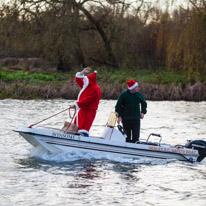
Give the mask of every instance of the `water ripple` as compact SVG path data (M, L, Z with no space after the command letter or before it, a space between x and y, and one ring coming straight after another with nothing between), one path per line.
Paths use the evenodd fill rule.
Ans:
M0 100L0 153L1 157L0 170L1 183L0 186L0 198L2 206L46 206L91 205L106 206L110 205L127 206L139 205L150 206L152 205L167 206L173 205L184 206L191 204L202 206L206 205L205 193L206 183L206 160L200 163L194 164L172 160L156 160L145 158L140 160L115 158L112 155L96 156L84 153L65 153L53 155L46 152L38 148L35 149L22 138L12 131L12 128L19 125L29 125L34 123L68 107L73 101L60 99L43 101L41 100L17 100L7 99L5 100ZM148 101L148 112L141 124L141 138L145 139L151 133L161 133L164 142L174 144L184 144L187 139L205 139L206 129L206 102L201 102L197 103L180 101L181 102L152 102ZM115 101L109 101L101 100L99 109L94 124L91 130L91 134L96 136L101 135L109 115L111 111L114 111ZM62 127L64 121L68 120L68 113L60 115L45 122L45 124Z

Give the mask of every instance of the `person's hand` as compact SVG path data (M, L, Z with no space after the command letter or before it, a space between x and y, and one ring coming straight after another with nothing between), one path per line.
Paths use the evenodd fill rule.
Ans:
M85 68L81 73L83 74L91 72L91 68L89 67Z
M140 119L143 119L144 117L144 113L141 113L140 115Z
M68 108L71 109L75 109L77 107L74 105L72 105Z
M122 121L122 118L119 116L117 120L117 122L119 125Z

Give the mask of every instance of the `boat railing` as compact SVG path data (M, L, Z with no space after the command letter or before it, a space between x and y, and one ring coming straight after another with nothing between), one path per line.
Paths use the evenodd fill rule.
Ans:
M66 134L70 134L84 136L83 134L78 132L67 130L60 129L56 128L43 126L40 125L35 128L40 128L38 127L42 128L54 131L57 131L62 133L62 132Z
M160 146L160 144L162 140L162 136L159 134L151 133L148 137L146 141L148 143L151 136L155 136L160 138L158 145Z

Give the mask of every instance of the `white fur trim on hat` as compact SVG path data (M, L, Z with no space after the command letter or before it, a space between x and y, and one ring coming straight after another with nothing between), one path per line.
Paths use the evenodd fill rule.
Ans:
M127 88L130 90L134 89L137 85L138 87L138 83L137 82L132 86Z

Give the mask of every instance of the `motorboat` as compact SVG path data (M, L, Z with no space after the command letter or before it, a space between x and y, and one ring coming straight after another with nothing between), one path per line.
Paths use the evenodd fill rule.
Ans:
M35 147L41 147L45 149L50 153L71 152L78 152L78 151L106 156L107 154L111 154L114 157L123 157L137 159L144 158L169 159L174 159L182 161L197 162L201 162L206 156L206 141L202 140L188 140L185 145L173 145L162 143L162 136L159 134L151 133L147 139L139 141L135 143L126 142L126 134L122 126L120 125L115 126L115 122L114 118L110 118L116 116L112 114L109 119L107 123L101 136L94 136L84 137L82 133L57 128L41 126L31 127L18 127L13 130L19 133L25 140ZM151 141L152 138L159 141Z

